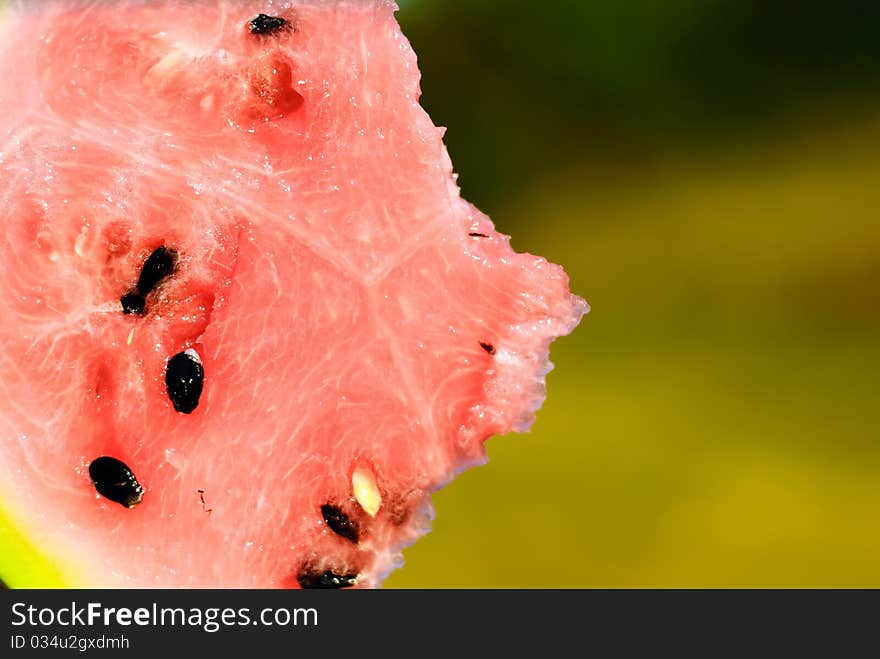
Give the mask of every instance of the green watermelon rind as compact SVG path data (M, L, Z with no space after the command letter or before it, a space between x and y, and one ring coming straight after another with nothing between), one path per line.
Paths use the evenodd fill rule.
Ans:
M18 527L8 513L0 507L0 558L0 580L11 588L21 587L45 589L63 588L69 586L71 580L59 568L57 563L39 551L28 541L24 530Z

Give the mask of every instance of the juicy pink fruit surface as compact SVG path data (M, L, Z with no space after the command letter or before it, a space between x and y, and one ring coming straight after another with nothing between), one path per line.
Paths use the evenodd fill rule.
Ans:
M536 256L515 253L486 217L460 198L441 134L419 105L418 63L387 2L29 3L10 9L0 28L0 189L3 235L0 281L0 502L35 545L58 560L74 586L294 586L301 570L357 575L357 586L375 587L400 560L400 550L426 531L431 516L430 495L462 469L485 461L484 442L490 435L527 428L543 398L549 343L574 328L587 306L570 292L563 270ZM205 368L204 392L194 413L175 413L165 390L164 371L168 357L188 348L197 349ZM141 503L129 510L98 495L87 474L91 459L112 455L129 465L146 492ZM146 316L122 314L119 298L133 287L146 256L163 243L178 252L177 270L149 296ZM333 532L321 517L322 504L341 508L360 529L358 544ZM355 469L371 475L382 501L372 516L352 494ZM292 28L261 37L248 32L248 21L259 13L285 17Z

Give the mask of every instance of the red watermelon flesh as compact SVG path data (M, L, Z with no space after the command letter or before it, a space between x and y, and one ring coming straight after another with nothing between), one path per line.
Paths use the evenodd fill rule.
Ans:
M418 63L387 2L219 2L26 3L9 9L0 27L0 191L4 240L0 276L0 446L0 504L30 541L57 562L71 586L376 586L401 560L400 550L428 530L431 494L463 469L483 462L488 436L529 427L543 398L549 343L572 330L588 307L570 291L563 269L537 256L515 253L487 217L460 198L440 130L420 107ZM205 371L203 393L191 414L175 412L166 387L165 369L171 355L195 349ZM143 489L143 500L129 509L97 493L88 465L101 455L123 461ZM175 253L174 271L145 296L145 314L124 314L119 299L134 287L147 257L162 245ZM253 30L259 14L282 19L279 29Z

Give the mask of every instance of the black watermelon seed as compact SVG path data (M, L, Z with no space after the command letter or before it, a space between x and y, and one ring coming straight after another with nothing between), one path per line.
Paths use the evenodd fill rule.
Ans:
M471 237L488 238L489 236L485 234L477 232L470 232L468 235Z
M170 358L166 366L166 373L165 377L168 396L177 412L188 414L194 411L198 405L203 388L204 372L201 362L194 350L188 350L177 354Z
M269 35L274 34L289 26L288 21L283 18L270 16L260 13L248 23L249 30L252 34L263 35Z
M359 542L359 533L358 526L338 507L328 504L321 505L321 512L324 520L328 527L335 533L355 543Z
M146 302L144 297L139 293L133 291L122 296L120 300L123 311L126 315L134 314L139 315L143 315L146 307Z
M150 293L157 284L163 279L173 273L176 259L176 255L175 251L162 246L153 251L144 264L139 277L137 285L137 289L141 294L145 296Z
M143 487L139 484L135 476L126 464L115 458L106 456L101 456L92 461L89 466L89 475L98 493L108 499L130 509L142 501L144 493Z
M480 346L490 355L494 355L496 351L495 347L492 344L484 342L480 342Z
M357 578L357 574L350 574L340 575L328 570L323 572L307 570L303 570L297 576L297 581L302 589L340 589L354 586Z

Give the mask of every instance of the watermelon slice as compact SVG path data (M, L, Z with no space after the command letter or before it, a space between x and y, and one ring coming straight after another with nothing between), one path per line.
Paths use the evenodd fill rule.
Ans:
M0 184L3 230L0 306L3 376L0 387L0 499L9 550L0 555L0 573L11 586L35 585L51 568L58 584L97 587L376 587L401 560L401 550L427 531L432 514L430 495L464 469L487 460L483 442L493 434L527 430L544 396L550 341L574 329L588 306L570 291L564 270L536 256L515 253L487 217L460 198L442 136L418 103L419 75L415 56L397 24L391 2L26 2L7 9L0 31Z

